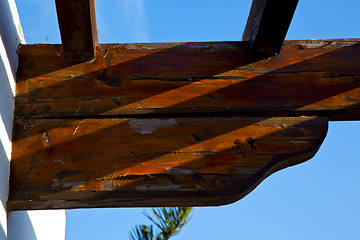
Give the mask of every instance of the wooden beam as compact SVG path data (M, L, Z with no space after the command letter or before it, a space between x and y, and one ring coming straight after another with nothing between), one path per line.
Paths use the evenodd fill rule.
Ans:
M96 33L94 1L56 1L65 59L59 54L63 49L59 46L24 46L20 52L20 64L16 85L15 114L10 181L9 210L103 207L208 206L227 204L244 197L269 175L279 170L308 160L315 154L326 136L328 120L360 120L360 39L339 40L288 41L282 45L298 1L254 0L244 35L244 42L139 44L101 45L95 59Z
M249 42L250 48L251 60L255 61L271 57L279 53L289 27L298 2L298 0L253 0L250 12L243 36L243 41Z
M17 78L16 112L17 118L66 118L150 116L176 115L183 116L193 114L200 115L225 116L318 116L327 117L331 120L360 120L360 39L349 39L347 40L332 40L286 41L281 53L273 58L247 65L245 44L240 42L208 43L131 44L117 45L102 45L99 49L99 56L95 61L75 64L58 56L61 48L55 45L37 45L23 46L20 51L20 65Z
M16 119L14 127L14 136L11 165L9 210L51 209L95 207L208 206L220 205L233 202L243 197L253 189L265 178L276 171L310 159L320 146L327 132L327 119L312 117L284 118L188 117L186 118L135 118L85 119Z
M16 84L15 113L10 183L9 210L98 207L140 206L219 205L236 201L247 194L269 175L278 170L310 159L320 146L326 134L328 120L360 120L360 40L356 39L335 40L286 41L280 54L275 57L247 65L247 43L241 42L189 43L135 44L101 45L94 60L80 63L60 57L61 45L39 45L23 46L20 50L20 61Z
M94 0L55 0L56 4L57 13L63 48L65 58L79 60L89 60L94 58L95 50L97 43L97 33L95 11L95 5Z

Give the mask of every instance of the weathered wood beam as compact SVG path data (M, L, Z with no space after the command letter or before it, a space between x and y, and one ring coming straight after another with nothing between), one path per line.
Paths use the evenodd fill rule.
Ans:
M94 58L95 50L97 43L97 32L94 0L55 0L59 25L64 53L64 57L68 59L83 60L89 60Z
M360 39L349 39L347 40L322 40L286 41L281 53L275 57L246 66L246 44L239 42L140 44L100 45L98 57L94 61L77 64L58 56L62 48L55 45L24 45L20 51L20 65L17 79L16 118L85 118L176 115L183 116L191 114L203 115L268 116L318 116L327 117L331 120L360 120Z
M247 43L241 42L140 44L101 45L94 60L80 63L60 57L61 46L53 45L23 46L20 51L20 62L16 85L15 114L10 184L9 210L98 207L141 206L220 205L235 201L243 197L270 174L285 167L305 161L313 156L326 135L327 120L360 120L360 39L336 40L286 41L280 54L275 57L247 65ZM280 118L276 116L296 116Z
M298 2L298 0L253 0L250 12L243 36L243 41L249 42L250 46L251 61L255 61L267 58L279 53L289 27Z
M327 119L312 117L282 118L195 117L185 118L153 118L73 119L16 119L14 127L14 138L12 154L10 183L9 210L50 209L61 208L159 206L211 206L231 203L243 197L257 186L264 178L281 169L310 159L320 146L327 132Z

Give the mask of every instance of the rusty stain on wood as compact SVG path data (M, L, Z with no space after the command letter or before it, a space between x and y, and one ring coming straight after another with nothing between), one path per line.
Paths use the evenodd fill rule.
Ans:
M77 119L23 119L15 121L14 132L14 139L11 166L11 190L8 204L11 210L65 208L90 207L202 205L217 205L229 203L240 199L270 174L281 169L310 159L320 146L327 132L327 119L314 117L280 118L260 118L214 117L210 118L192 117L191 118L145 119L134 125L140 119L120 118L75 120ZM44 142L48 143L51 138L51 148L44 148ZM195 140L194 135L201 136L202 141ZM167 198L166 203L161 200Z

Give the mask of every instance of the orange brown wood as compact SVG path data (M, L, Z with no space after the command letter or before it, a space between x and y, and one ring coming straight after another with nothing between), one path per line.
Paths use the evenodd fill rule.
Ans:
M98 40L97 33L95 10L95 5L94 0L55 0L58 20L64 52L64 57L70 59L85 60L94 59L95 49Z
M310 159L320 146L326 134L328 120L360 120L360 39L343 40L320 40L286 41L279 55L252 64L248 54L249 45L245 42L131 44L99 45L94 60L83 62L63 58L62 45L26 45L21 47L19 68L16 85L15 113L10 183L9 210L98 207L139 206L221 205L235 201L243 197L266 177L275 171Z
M203 115L268 116L320 116L327 117L331 120L360 120L360 40L356 39L339 40L286 41L281 53L275 57L247 65L246 44L239 42L193 43L138 44L104 45L100 47L94 60L82 63L63 59L61 45L26 45L21 47L19 72L17 77L16 118L63 118L124 117L136 115L173 115L182 116L192 114Z
M93 119L17 119L14 128L14 137L11 167L11 187L8 205L10 210L98 207L171 206L201 206L226 204L240 199L253 189L265 178L272 173L281 169L310 159L320 146L327 132L327 119L312 117L282 118L255 118L221 117L199 118L137 118Z

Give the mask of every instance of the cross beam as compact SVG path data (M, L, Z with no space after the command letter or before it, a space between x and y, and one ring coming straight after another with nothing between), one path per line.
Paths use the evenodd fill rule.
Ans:
M8 206L11 210L95 207L203 205L220 205L235 201L243 197L270 174L281 169L307 160L312 157L320 146L326 134L328 120L360 120L360 40L356 39L335 40L286 41L279 55L247 65L249 45L243 42L142 44L101 45L93 61L81 62L61 58L62 47L58 45L25 45L20 50L20 62L16 85L17 89L11 170L11 186Z
M93 59L98 39L97 34L95 11L95 5L94 0L55 0L60 31L63 49L65 58L80 60L86 60Z
M267 116L317 116L326 117L330 120L359 120L360 99L359 88L360 65L359 61L360 51L360 39L326 40L286 41L281 53L275 57L247 65L247 44L240 42L135 44L100 45L96 61L79 63L61 58L61 47L57 45L26 45L20 49L20 65L17 80L16 113L19 118L65 118L151 116L175 115L182 116L192 114L203 115Z
M62 45L25 45L20 50L20 62L16 86L15 113L10 183L9 210L99 207L144 206L202 206L227 204L242 198L259 184L266 177L279 170L308 160L316 153L325 137L329 120L360 120L360 39L295 41L283 41L299 0L253 0L242 42L131 44L97 45L94 0L56 0Z
M243 41L249 42L250 46L250 52L251 60L255 61L267 58L279 53L289 27L298 2L300 0L253 0L250 12L243 36Z
M298 0L253 0L243 37L243 41L249 42L250 48L250 60L255 61L270 57L278 53L281 48L298 2ZM95 5L94 0L81 0L77 1L67 0L55 0L59 25L65 59L66 58L70 59L85 60L93 59L97 43L97 35L95 11Z

